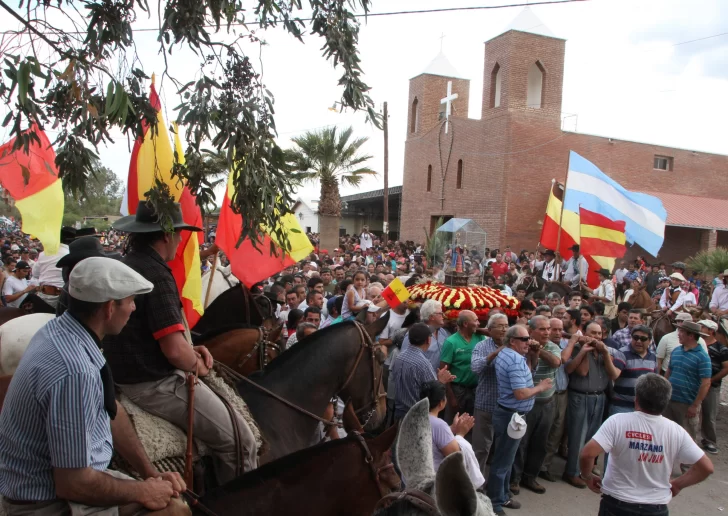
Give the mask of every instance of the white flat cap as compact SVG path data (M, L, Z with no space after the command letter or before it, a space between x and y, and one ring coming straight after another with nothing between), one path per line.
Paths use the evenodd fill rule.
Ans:
M675 279L683 282L687 281L683 275L677 272L675 272L670 275L671 280L672 279Z
M90 257L79 262L72 270L69 281L69 292L70 296L81 301L101 303L113 300L118 300L152 291L154 285L141 275L120 261L106 257Z

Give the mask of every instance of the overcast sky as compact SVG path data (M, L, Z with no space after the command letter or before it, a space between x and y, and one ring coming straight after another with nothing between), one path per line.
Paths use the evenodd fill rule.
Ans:
M728 1L722 0L593 0L586 2L531 7L532 11L556 36L567 40L562 109L565 115L575 114L564 123L564 129L728 155L728 65ZM365 77L378 108L387 100L390 114L389 186L402 185L404 143L406 132L408 80L422 72L440 50L440 35L444 33L443 51L462 77L471 79L469 117L480 118L485 41L502 33L523 7L490 10L372 17L362 24L359 45ZM383 134L365 121L364 113L333 113L327 109L341 96L337 84L340 73L320 56L320 40L308 36L303 45L279 29L258 34L269 43L262 48L263 80L275 96L276 118L280 146L289 147L291 137L309 130L332 125L343 127L354 125L356 135L370 138L363 150L373 156L368 165L381 173L383 166ZM506 0L374 0L371 12L386 12L446 7L503 4ZM146 73L163 71L163 63L157 51L156 34L140 32L134 34ZM130 153L125 139L118 139L117 143L101 151L101 161L126 181ZM173 75L184 83L195 78L197 57L189 52L177 50L170 60ZM161 81L161 92L167 121L173 119L178 99L169 79ZM365 180L359 189L342 188L342 195L384 187L381 174ZM319 198L318 184L304 187L298 193L306 202ZM141 17L135 27L155 27L157 20ZM16 28L7 16L1 16L0 29ZM250 46L250 53L259 68L258 49ZM6 140L7 132L0 128L0 137Z

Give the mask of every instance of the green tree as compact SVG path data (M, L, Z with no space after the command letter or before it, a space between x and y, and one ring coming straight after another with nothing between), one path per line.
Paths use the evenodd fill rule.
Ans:
M210 146L225 157L234 175L233 209L242 215L241 237L262 241L262 227L273 228L275 239L288 248L286 233L277 223L279 216L290 212L295 181L288 171L282 149L275 143L274 97L262 82L262 64L256 69L257 60L247 57L241 43L264 45L263 33L280 28L302 42L305 33L321 37L323 57L341 70L342 106L364 111L379 126L379 119L362 78L358 48L359 16L368 12L371 0L254 0L246 2L226 0L162 0L150 9L148 0L93 1L85 0L21 0L21 12L0 1L0 8L20 23L20 29L3 40L3 72L0 84L0 105L8 106L9 112L2 123L16 139L17 148L28 149L35 130L24 132L27 127L53 126L58 132L55 142L57 167L67 189L74 194L88 195L85 191L93 174L94 150L112 140L112 130L119 130L132 141L143 134L145 127L157 131L157 118L148 96L148 75L139 59L133 24L138 19L158 16L157 47L168 65L167 56L183 46L195 53L183 69L197 78L185 85L167 65L160 78L172 82L178 98L177 117L187 144L185 165L176 166L174 172L188 182L203 208L210 203L211 184L201 168L203 149ZM147 195L163 215L169 215L170 204L160 180Z
M350 127L342 131L333 127L315 131L306 132L303 136L292 138L295 147L286 151L287 160L292 170L296 171L294 177L300 181L320 181L320 195L318 208L321 240L322 247L333 248L338 247L338 230L342 207L340 198L339 185L359 186L363 177L378 174L363 164L373 157L359 152L363 144L369 140L365 137L352 139L353 129Z
M119 216L122 197L122 182L110 169L97 165L92 176L88 179L85 187L86 195L76 196L66 190L64 197L65 202L63 224L73 226L78 222L85 226L92 226L102 230L108 229L112 222L98 219L91 220L84 224L84 217Z

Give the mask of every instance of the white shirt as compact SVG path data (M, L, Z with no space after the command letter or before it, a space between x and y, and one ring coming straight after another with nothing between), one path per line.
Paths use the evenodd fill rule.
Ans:
M721 282L714 290L710 301L709 308L716 308L719 310L724 310L728 309L728 288Z
M608 300L606 304L610 305L614 304L614 288L610 279L605 279L607 280L602 281L597 289L596 294L597 296L606 298Z
M545 260L541 262L535 262L535 267L542 267L542 271L541 276L543 280L550 281L559 281L559 278L561 271L560 267L553 258L550 262L546 262Z
M371 234L366 232L363 232L360 236L360 245L362 252L366 251L369 248L373 246Z
M663 336L657 346L656 355L658 359L662 359L662 371L666 371L669 366L671 355L676 347L680 346L678 338L677 331L674 331ZM702 337L698 337L698 342L708 354L707 345Z
M387 325L382 331L379 335L379 339L390 339L397 330L401 329L403 323L406 318L410 312L408 308L404 314L399 314L393 311L394 310L389 310L389 320Z
M693 306L697 305L697 301L693 292L686 292L684 297L683 304L685 307Z
M564 282L572 284L576 284L578 281L573 269L574 259L572 256L562 267L564 274ZM578 262L579 274L581 281L587 282L587 277L589 265L583 255L579 255Z
M27 279L19 279L13 275L9 275L4 284L2 292L4 296L12 295L24 290L28 287L28 283ZM8 301L6 305L13 307L20 307L22 303L28 294L27 293L12 301Z
M615 270L615 276L618 284L622 284L625 275L627 274L628 270L629 269L623 268Z
M69 253L68 245L64 244L60 244L59 250L55 255L47 256L45 252L41 252L32 273L32 277L37 280L39 285L47 285L62 288L64 285L61 269L55 266L61 258Z
M674 312L678 309L683 306L685 300L686 292L681 289L678 297L675 303L671 307L669 304L671 300L671 295L670 288L666 288L663 293L660 300L660 307L664 309L668 308Z
M634 292L634 289L629 288L631 289L626 290L623 298L623 302L628 302L628 301Z
M594 436L594 440L610 455L606 472L602 484L602 492L624 502L646 504L668 504L672 497L670 483L670 479L674 463L693 464L700 460L704 454L681 426L661 416L650 415L643 412L635 412L612 415L605 422Z

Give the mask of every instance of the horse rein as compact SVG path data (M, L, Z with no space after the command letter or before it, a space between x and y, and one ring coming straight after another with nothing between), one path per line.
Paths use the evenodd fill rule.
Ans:
M430 495L422 491L414 489L405 489L405 490L388 494L382 497L377 504L373 512L375 512L379 509L386 508L395 503L402 500L406 500L428 516L441 516L435 501Z
M280 353L280 346L268 339L272 330L263 325L258 328L259 336L256 344L246 356L241 359L237 366L239 370L250 360L256 351L259 351L258 364L259 370L262 371L268 364L268 349L272 348Z
M357 441L360 445L364 453L364 460L366 464L368 464L374 480L378 489L380 497L384 497L388 495L385 491L381 484L380 476L383 471L390 469L394 469L394 465L391 461L387 464L378 468L374 463L374 459L364 438L360 432L356 431L352 431L351 434L354 435Z

